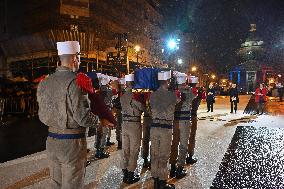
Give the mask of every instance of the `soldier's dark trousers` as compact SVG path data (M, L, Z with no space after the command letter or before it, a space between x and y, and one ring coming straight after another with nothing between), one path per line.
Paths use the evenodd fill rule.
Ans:
M55 139L48 136L46 143L46 147L48 160L48 164L50 172L50 189L81 189L84 185L85 165L87 158L87 145L86 138L78 139Z
M168 178L168 168L167 166L170 154L171 149L172 133L172 129L157 127L151 127L150 137L151 143L151 173L152 177L157 178L161 180L167 180Z
M192 156L194 155L194 151L196 138L197 122L197 118L198 120L197 116L192 116L191 119L191 126L189 139L188 148L188 153L191 157Z
M116 113L117 124L116 131L116 140L119 141L117 142L122 141L122 115L121 110L118 110L117 108Z
M96 127L96 140L95 147L96 149L100 149L102 146L102 144L100 144L104 141L102 140L103 134L103 127L101 125L98 125L97 129Z
M184 166L185 164L186 157L188 150L188 142L190 133L191 125L190 121L181 120L179 121L174 121L173 136L171 148L171 151L169 163L172 164L176 164L176 162L178 166Z
M137 162L140 149L142 134L142 129L140 121L139 123L123 121L122 126L122 156L123 160L122 165L122 169L126 169L131 172L134 172L137 166Z
M142 157L143 159L147 159L149 155L149 151L150 135L150 131L152 120L150 116L144 116L143 119L143 131L142 148Z

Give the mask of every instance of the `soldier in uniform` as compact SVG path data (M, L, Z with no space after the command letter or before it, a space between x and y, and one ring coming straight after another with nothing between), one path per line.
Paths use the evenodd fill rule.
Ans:
M150 102L152 117L152 122L150 135L151 145L151 173L154 180L154 189L172 189L176 187L172 184L167 184L168 175L168 171L167 164L169 159L171 147L173 125L175 106L178 100L174 92L168 91L169 84L169 80L171 76L170 72L158 72L158 79L160 83L158 90L152 93L150 98Z
M121 95L125 92L125 78L119 78L118 82L119 84L118 90L115 95L117 96L113 99L113 106L115 110L116 114L117 123L118 123L116 128L116 132L117 148L118 150L122 149L122 131L121 133L122 127L121 129L122 123L122 119L121 106L120 99Z
M102 92L104 95L105 102L111 111L112 111L112 100L113 94L110 85L109 85L112 77L105 75L103 75L105 82L103 82L101 88ZM109 146L116 144L115 143L110 141L111 135L111 129L107 128L104 128L103 133L103 137L102 139L106 141L102 144L106 144L104 145Z
M49 127L46 145L47 154L51 180L50 188L55 189L79 189L83 187L85 171L85 165L87 157L86 127L94 127L99 118L91 113L88 102L86 97L76 83L76 72L79 68L80 58L79 54L80 50L79 42L75 41L66 41L64 42L58 42L57 45L58 54L61 61L61 66L56 69L56 72L48 77L39 84L37 92L37 98L39 106L39 117L42 122ZM104 126L114 126L106 120L101 120L101 124Z
M187 175L184 169L186 159L187 155L188 143L191 125L190 119L191 117L191 109L192 101L194 97L194 94L186 83L187 75L183 73L179 73L176 75L178 86L178 92L181 100L176 106L174 125L173 132L173 137L171 149L171 154L169 162L171 165L170 177L175 177L180 179Z
M102 159L107 158L111 155L109 153L105 151L106 143L106 139L109 129L110 128L106 128L101 125L98 125L96 136L96 141L95 146L96 150L95 157L99 159ZM98 74L98 77L100 81L101 87L101 94L103 97L106 105L110 112L110 99L111 94L107 93L107 87L106 85L110 82L109 77L103 74Z
M189 139L188 146L188 155L186 159L186 164L193 164L197 162L197 161L198 160L193 158L195 145L196 132L197 128L197 119L198 121L197 115L197 111L199 107L200 103L202 99L202 95L203 91L201 87L199 90L196 87L197 82L198 84L198 77L190 76L192 77L189 77L188 81L192 91L195 96L195 97L192 102L191 115L191 126Z
M133 174L137 166L137 162L140 149L142 131L141 120L141 115L145 108L144 104L138 99L134 95L131 90L133 85L134 78L134 74L130 74L125 76L126 86L126 92L121 96L120 100L122 107L122 115L123 119L122 124L122 152L123 156L122 169L124 175L123 178L123 182L130 184L134 183L140 180L139 176Z

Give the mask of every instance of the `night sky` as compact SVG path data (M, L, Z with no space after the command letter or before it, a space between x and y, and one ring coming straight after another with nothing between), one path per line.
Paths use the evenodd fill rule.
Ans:
M196 58L200 64L204 67L206 71L211 71L217 68L217 72L224 73L234 66L240 63L236 53L242 42L244 42L248 35L251 23L257 23L257 34L266 44L267 49L273 50L281 45L284 47L284 0L178 0L169 2L164 0L161 5L165 9L164 13L166 16L166 22L165 24L168 32L179 30L190 33L191 38L190 40L191 56ZM273 57L271 57L271 61L273 61Z

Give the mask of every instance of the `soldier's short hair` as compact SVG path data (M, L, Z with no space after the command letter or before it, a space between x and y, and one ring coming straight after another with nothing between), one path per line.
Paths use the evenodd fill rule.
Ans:
M59 55L59 58L61 62L65 61L67 59L71 59L73 55L66 54L64 55Z

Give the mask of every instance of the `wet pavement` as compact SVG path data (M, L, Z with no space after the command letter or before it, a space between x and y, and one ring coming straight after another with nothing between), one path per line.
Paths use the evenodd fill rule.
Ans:
M9 117L4 120L5 124L0 126L0 163L22 157L31 154L45 150L45 143L47 135L47 127L40 122L38 118L27 118L19 116L15 117Z
M206 103L202 103L198 112L199 118L196 141L195 157L199 158L197 163L191 166L187 166L188 176L180 180L172 179L168 181L175 184L177 188L187 188L192 189L211 188L229 188L226 184L231 181L226 180L228 173L236 176L239 174L232 168L242 168L247 169L248 167L240 165L243 163L249 164L250 161L245 161L244 158L239 159L234 157L239 154L243 154L243 157L254 157L253 154L258 155L252 163L261 169L262 164L258 164L262 158L270 157L270 161L275 158L271 153L283 153L277 144L284 143L281 132L284 127L284 114L281 114L282 105L271 100L270 108L277 103L276 112L269 113L269 115L251 115L243 113L250 99L250 96L241 96L238 114L230 114L230 106L228 97L217 97L214 112L206 113ZM137 172L141 174L141 181L132 185L127 185L122 183L122 173L120 168L121 156L121 151L117 151L115 146L108 149L112 154L109 158L101 160L94 160L87 168L85 180L85 189L124 188L138 189L139 188L152 188L151 171L146 169L142 169L143 160L139 157ZM47 187L49 175L47 164L45 151L30 157L26 157L0 164L0 182L0 187L12 189L16 188L35 189L44 189ZM244 183L245 178L239 178L240 182L232 180L235 183L234 188L243 188L237 183ZM266 169L274 169L277 163L273 164L267 164ZM270 140L267 136L274 136L277 132L279 137ZM254 176L264 176L256 171ZM268 139L263 142L257 140L257 138L264 139ZM89 147L94 141L89 138ZM115 134L112 134L113 140L115 139ZM259 127L267 129L258 130ZM275 146L278 150L273 150ZM254 147L254 143L258 144ZM255 186L261 182L257 182ZM265 133L266 138L262 133ZM90 154L94 153L91 150Z
M259 127L261 128L238 126L227 151L220 166L219 170L214 180L211 188L280 188L284 188L284 150L283 146L284 138L284 128L273 128Z

